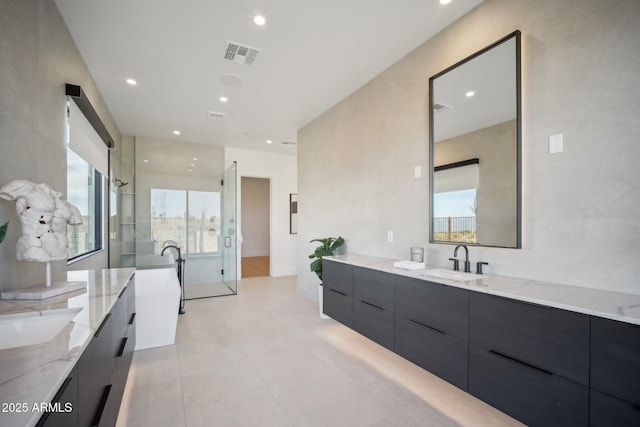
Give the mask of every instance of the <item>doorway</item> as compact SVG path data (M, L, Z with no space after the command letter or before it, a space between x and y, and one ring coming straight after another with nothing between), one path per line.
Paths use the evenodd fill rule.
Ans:
M242 236L242 253L241 264L242 278L270 276L270 178L241 177L241 214Z

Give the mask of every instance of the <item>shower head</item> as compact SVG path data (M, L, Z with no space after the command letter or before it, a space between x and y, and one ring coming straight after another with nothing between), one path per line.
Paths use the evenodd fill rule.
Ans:
M114 181L117 187L120 188L125 186L128 185L128 182L124 182L121 180L116 178Z

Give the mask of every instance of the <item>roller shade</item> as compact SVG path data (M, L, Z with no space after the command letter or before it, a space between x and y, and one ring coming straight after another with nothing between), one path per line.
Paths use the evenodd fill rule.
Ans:
M68 108L68 128L68 144L70 148L86 161L90 164L104 176L108 176L108 150L105 144L98 134L75 103L68 100L67 104Z

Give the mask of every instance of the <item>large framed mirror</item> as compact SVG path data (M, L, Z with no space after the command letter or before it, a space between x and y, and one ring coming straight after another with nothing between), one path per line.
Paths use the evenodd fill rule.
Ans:
M521 248L521 39L519 30L507 36L433 76L429 79L430 159L430 243L449 243L508 248Z

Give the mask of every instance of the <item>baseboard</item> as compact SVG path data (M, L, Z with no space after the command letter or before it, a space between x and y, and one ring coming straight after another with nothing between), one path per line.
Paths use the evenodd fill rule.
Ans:
M290 268L278 269L274 268L272 272L272 277L288 276L297 275L297 269L295 268Z

